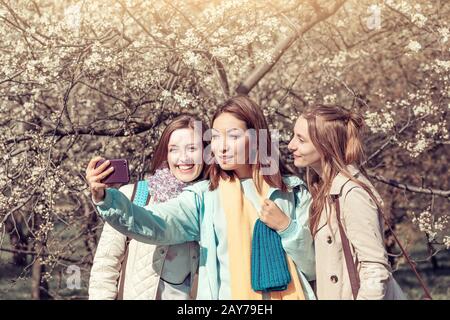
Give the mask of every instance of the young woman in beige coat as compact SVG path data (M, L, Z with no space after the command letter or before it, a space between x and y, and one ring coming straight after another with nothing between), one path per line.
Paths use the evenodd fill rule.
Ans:
M379 212L382 205L380 197L368 179L362 165L364 161L364 153L361 138L364 122L362 117L341 107L318 105L308 110L301 115L295 124L294 135L288 146L294 157L294 166L301 168L306 167L308 187L313 199L310 209L310 228L314 238L316 259L316 282L318 299L403 299L404 295L393 278L384 244L382 216ZM349 240L348 262L353 260L355 284L352 288L346 262L341 233ZM342 230L340 232L336 211L336 198L339 199L340 218Z
M154 245L145 243L132 239L128 245L127 237L105 222L96 252L91 270L89 286L89 299L160 300L176 299L181 300L195 299L196 289L196 273L198 269L199 249L197 242L188 242L175 245ZM202 132L193 133L196 119L185 114L173 120L163 132L158 145L155 150L152 165L146 178L149 186L149 203L166 201L180 193L183 187L202 178L205 169L202 161L203 147ZM133 183L122 187L118 190L131 199L133 192ZM87 172L87 180L96 176L95 162L90 163ZM206 126L202 124L202 131L206 130ZM102 183L92 181L95 186Z

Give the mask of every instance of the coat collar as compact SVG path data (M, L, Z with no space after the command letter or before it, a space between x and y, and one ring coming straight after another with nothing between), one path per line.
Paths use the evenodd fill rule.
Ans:
M290 176L284 176L282 177L283 181L286 185L288 189L289 190L293 190L295 187L300 186L304 186L306 189L306 185L304 181L297 176L293 175L288 175ZM268 191L267 198L271 198L270 197L274 191L280 190L280 189L276 187L270 187Z
M330 195L340 195L343 187L350 179L340 172L339 172L333 180L330 190ZM354 177L356 177L360 171L354 166L353 165L349 165L348 164L347 169L351 174Z

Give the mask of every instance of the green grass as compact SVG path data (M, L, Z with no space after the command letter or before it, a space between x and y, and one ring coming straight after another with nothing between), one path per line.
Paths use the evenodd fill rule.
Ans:
M21 276L23 269L19 268L9 261L4 263L4 256L2 253L2 261L0 264L0 300L18 300L31 299L31 270ZM87 299L87 290L89 270L81 271L81 286L80 290L74 289L68 289L66 283L68 275L64 274L65 269L63 266L55 269L57 276L53 277L49 282L49 287L59 295L61 299ZM62 272L60 277L58 276L60 270Z
M31 298L30 281L28 277L26 278L19 279L20 273L21 270L18 270L17 267L10 262L5 259L6 254L2 253L0 265L0 300L18 300L29 299Z
M440 300L446 300L450 299L450 253L448 250L439 252L436 256L438 261L439 269L433 270L432 263L427 261L418 263L416 268L430 291L433 299ZM407 295L408 299L419 300L423 295L423 291L419 283L410 266L405 261L394 274L395 279L397 280L401 287ZM427 256L425 247L421 248L417 246L411 253L414 260L418 260Z
M31 299L31 265L25 272L23 266L18 266L14 264L12 259L13 255L12 253L0 251L0 300L16 300ZM88 291L89 269L82 267L80 271L81 277L80 289L68 289L67 284L67 280L70 275L66 273L67 267L72 263L63 262L68 265L59 265L55 267L52 273L52 277L49 281L50 292L56 293L58 299L87 299L88 295ZM81 242L75 244L77 254L71 258L76 260L85 255L86 251ZM61 242L72 238L76 233L76 230L69 229L62 237ZM9 237L6 236L3 243L3 248L10 248ZM32 258L28 255L27 265L32 263ZM61 226L55 226L58 228Z

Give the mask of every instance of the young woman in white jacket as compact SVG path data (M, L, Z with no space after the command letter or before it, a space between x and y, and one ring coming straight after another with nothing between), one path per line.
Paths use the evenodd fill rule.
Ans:
M129 300L138 299L142 300L195 299L196 291L196 274L198 267L199 251L197 242L190 242L174 245L153 245L130 239L105 222L94 259L89 282L89 299L103 300L122 299ZM204 146L202 136L206 126L194 118L187 115L182 115L171 122L163 132L155 152L149 174L146 178L149 188L149 202L163 202L178 195L185 186L203 177L203 168L202 155ZM124 195L131 199L136 191L136 183L123 186L119 189ZM96 169L89 167L86 173L87 179L93 179L96 175ZM100 181L91 181L95 184L101 185ZM201 123L201 131L193 131L198 128Z

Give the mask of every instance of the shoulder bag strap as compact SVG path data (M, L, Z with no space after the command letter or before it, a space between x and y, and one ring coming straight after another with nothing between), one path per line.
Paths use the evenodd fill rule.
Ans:
M349 276L352 292L354 299L356 300L360 286L359 274L357 270L357 265L353 259L353 256L351 252L350 245L349 241L344 231L341 220L340 213L340 205L338 196L334 196L333 198L335 206L337 220L343 249L344 255L345 260Z

